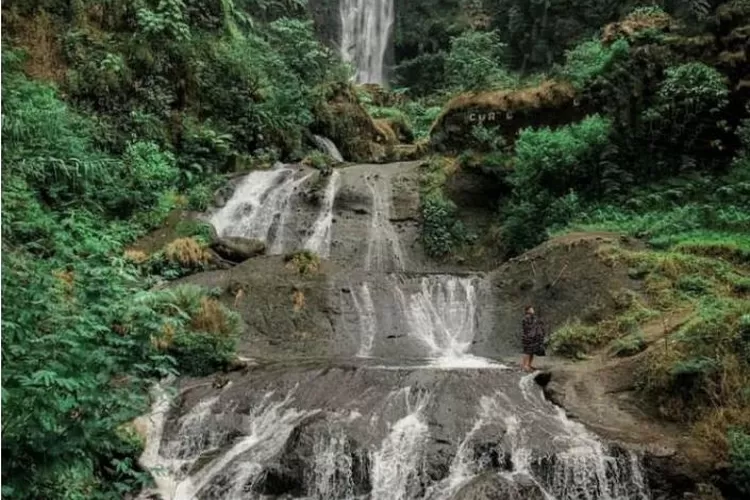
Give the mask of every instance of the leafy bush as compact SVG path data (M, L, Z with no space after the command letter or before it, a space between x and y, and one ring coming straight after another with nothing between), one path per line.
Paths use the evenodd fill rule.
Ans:
M440 193L433 193L425 197L422 201L422 237L426 253L433 257L443 257L455 251L459 245L467 239L466 230L461 221L457 219L457 209L454 203Z
M518 80L502 67L505 60L505 46L496 32L488 32L468 31L451 40L451 47L445 60L446 81L451 88L457 90L479 90L500 87L510 87L515 85Z
M729 454L731 466L731 480L733 484L741 493L750 494L750 433L738 429L734 429L729 432L728 437L730 445L730 449Z
M163 315L164 319L157 335L151 336L151 342L155 348L168 354L176 360L179 368L184 373L197 376L206 375L225 368L233 357L237 339L241 331L239 316L229 310L215 299L207 296L201 288L194 286L182 286L141 299Z
M698 142L706 132L718 129L719 114L727 104L729 91L725 77L718 70L699 62L692 62L669 68L666 70L664 79L657 90L653 105L642 114L651 135L651 142L656 143L663 141L669 144L680 144L684 154L689 153L695 148L702 145Z
M451 168L452 162L447 159L439 157L432 157L423 166L424 170L422 176L420 198L420 207L422 218L422 239L426 253L432 257L444 257L457 250L461 246L474 240L475 236L469 233L457 216L457 206L444 195L443 188L447 175L446 170Z
M561 327L553 332L550 337L549 346L552 352L568 357L575 358L582 358L594 346L598 345L599 341L599 333L597 327L583 325L578 319L567 322Z
M553 130L547 128L522 130L515 145L515 167L510 179L514 191L506 214L505 233L507 246L513 251L521 251L545 240L547 228L564 225L580 210L578 194L595 195L601 188L601 179L597 178L599 156L608 142L609 121L595 114L578 123Z
M583 89L596 78L602 75L617 61L628 57L629 47L627 41L620 39L608 46L603 45L600 40L590 40L577 45L565 54L566 58L564 66L560 70L560 74L578 89Z

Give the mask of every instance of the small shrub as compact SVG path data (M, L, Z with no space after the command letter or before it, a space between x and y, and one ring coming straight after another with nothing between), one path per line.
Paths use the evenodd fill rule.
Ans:
M598 328L591 326L583 325L580 320L576 319L565 323L562 327L551 334L549 346L553 353L572 358L583 358L586 352L600 343Z
M692 294L700 294L705 292L710 289L711 286L709 281L701 276L689 275L685 276L681 276L677 281L676 286L679 290Z
M330 172L331 167L337 162L334 159L325 153L321 151L314 150L309 153L302 161L303 164L322 171L323 172Z
M647 347L644 336L641 332L628 335L615 341L612 350L613 355L620 357L625 357L632 356L641 352Z
M560 72L575 88L582 89L597 77L605 73L615 61L624 59L628 56L629 46L627 42L621 39L616 41L609 46L603 45L601 41L597 40L586 41L566 52L566 61Z
M194 237L202 243L209 243L212 239L214 231L211 225L202 221L192 220L182 220L175 225L175 232L178 236L185 237Z
M188 201L187 205L190 210L202 212L208 210L213 200L213 193L206 185L196 185L187 190L187 197Z
M737 429L731 429L728 434L730 463L731 467L730 479L733 485L742 493L750 495L750 433Z
M445 61L446 80L450 87L459 90L477 90L501 87L512 87L517 83L518 79L512 75L502 66L505 58L506 45L502 43L499 34L493 31L488 32L467 31L451 40L451 47Z
M195 376L204 376L222 369L229 363L234 355L236 341L241 331L239 316L225 307L214 298L208 297L201 288L194 286L182 286L161 292L149 298L154 305L168 317L162 324L159 336L152 337L152 345L176 359L180 372Z
M194 238L190 237L175 239L164 248L164 255L168 262L179 264L184 268L201 268L210 262L211 256L204 246Z
M292 269L304 276L315 275L320 269L321 261L319 256L314 252L307 250L301 250L286 256L285 259L288 268Z

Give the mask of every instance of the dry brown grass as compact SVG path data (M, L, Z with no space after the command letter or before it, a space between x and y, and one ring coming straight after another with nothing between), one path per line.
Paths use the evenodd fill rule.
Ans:
M306 276L315 274L320 270L321 262L319 256L312 252L304 250L303 251L299 251L287 256L285 259L287 262L286 266L287 268L295 271L301 275Z
M393 144L398 143L398 138L389 119L375 119L373 121L375 126L379 133L382 138L382 142L386 144Z
M295 289L292 294L293 309L295 313L301 311L305 306L306 301L305 300L305 296L302 290Z
M148 260L149 256L146 252L139 250L129 249L124 251L124 258L129 261L136 264L140 264Z
M158 350L167 350L172 345L175 336L176 330L173 324L169 323L165 323L162 327L161 334L160 336L151 336L151 340L152 346Z
M193 317L191 323L191 328L195 331L205 332L222 336L227 336L233 334L233 326L220 302L215 299L207 297L203 297L200 302L200 306L197 312Z
M178 263L184 267L194 267L206 264L210 262L211 256L207 249L191 237L186 238L180 238L173 241L167 245L164 251L166 259L171 262Z
M22 17L12 10L3 12L3 28L10 33L16 45L26 51L28 58L23 69L28 76L45 81L60 84L65 80L67 69L61 50L61 28L47 12L43 11L29 17Z
M501 113L530 109L549 108L556 108L574 100L576 93L575 89L567 82L560 82L553 80L547 80L536 86L517 90L508 90L476 92L459 95L451 100L446 106L441 116L451 112L479 109Z
M750 408L735 406L733 407L718 407L710 411L693 426L692 434L704 447L708 451L712 454L712 458L718 462L728 460L729 445L727 439L727 431L731 428L735 427L744 429L750 432Z
M672 18L666 13L652 13L634 12L627 16L622 21L609 24L604 29L602 39L603 43L611 43L621 37L629 38L641 31L648 29L664 30L671 26L673 22Z

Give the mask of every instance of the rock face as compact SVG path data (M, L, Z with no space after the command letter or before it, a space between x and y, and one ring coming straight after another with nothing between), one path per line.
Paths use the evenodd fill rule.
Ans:
M520 483L510 480L505 477L495 474L487 473L477 477L460 489L454 498L456 500L495 500L499 499L516 500L543 500L546 498L543 491L537 486L530 482Z
M156 481L167 499L241 498L250 494L272 498L390 499L517 498L565 498L571 490L592 498L651 498L639 455L610 446L547 401L536 379L500 362L519 351L518 325L525 303L532 302L552 328L592 304L590 315L615 306L607 290L636 286L625 270L607 264L607 245L632 245L613 234L575 235L556 239L487 274L430 262L421 252L419 234L419 163L383 165L358 165L334 170L328 177L294 166L254 173L242 179L222 210L213 214L223 236L248 230L283 244L228 270L197 274L180 281L220 290L220 300L238 311L246 328L238 352L243 359L233 371L216 378L182 381L182 392L172 406L157 403L144 456L144 467L164 467L167 473ZM329 257L321 258L309 249L311 241L331 243L317 246Z
M229 381L219 393L207 384L188 383L159 438L150 441L151 466L164 465L171 483L182 498L231 497L231 493L251 489L275 498L300 497L343 499L365 494L374 499L410 498L543 498L541 490L558 499L574 488L596 499L599 490L615 498L636 498L648 491L636 478L642 473L637 462L599 442L580 425L567 420L543 395L531 376L500 369L480 370L438 370L416 366L379 366L375 364L310 363L283 364L252 368L244 374L229 374ZM179 449L180 467L166 461ZM524 416L521 426L515 416Z
M359 162L382 162L385 158L385 151L384 147L389 138L386 132L377 126L358 99L352 86L341 84L329 89L326 103L315 110L315 122L312 127L313 132L330 139L337 145L343 156L347 160Z
M239 237L224 237L216 239L210 246L215 251L222 257L233 262L239 263L251 258L264 254L266 250L266 246L264 242L256 239L250 239Z
M301 275L295 265L285 261L282 256L264 256L248 260L229 270L203 273L185 278L178 282L197 284L210 289L219 287L222 291L221 300L239 312L244 322L246 335L240 343L240 355L257 357L263 355L273 358L279 356L319 356L335 350L333 323L336 312L328 300L330 286L328 280L333 266L325 265L313 274Z
M567 82L547 81L537 86L519 90L478 92L459 95L451 100L445 107L431 129L430 140L432 147L440 151L462 151L471 148L475 140L471 134L474 126L497 127L502 135L511 144L518 130L530 126L551 126L570 123L584 116L585 112L576 99L576 90Z

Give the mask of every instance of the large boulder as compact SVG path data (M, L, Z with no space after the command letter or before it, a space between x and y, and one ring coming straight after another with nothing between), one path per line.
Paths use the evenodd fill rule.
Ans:
M321 413L307 419L294 429L287 441L277 461L267 466L263 475L263 479L254 485L254 489L262 494L273 495L284 495L327 494L334 498L357 496L368 493L371 488L369 473L369 456L367 450L340 429L332 428L332 423ZM348 477L348 481L341 480Z
M330 139L338 146L343 157L347 160L358 162L380 162L385 160L385 145L389 140L383 127L379 127L368 113L358 98L353 87L347 84L336 84L328 88L326 102L316 107L315 111L315 122L310 129L317 133Z
M518 131L529 126L551 126L569 123L585 115L585 110L579 104L576 91L569 83L550 80L536 86L517 90L504 90L466 93L456 96L446 105L430 131L430 144L439 151L462 151L471 148L476 141L472 133L474 126L483 126L497 129L507 142L512 143Z
M230 261L239 263L251 258L264 254L266 250L266 246L264 242L256 239L251 239L239 237L219 237L212 243L211 248L222 257Z
M546 497L544 493L537 485L530 481L525 481L522 477L512 478L494 473L486 473L476 477L460 489L453 498L456 500L495 500L499 499L516 500L542 500Z

